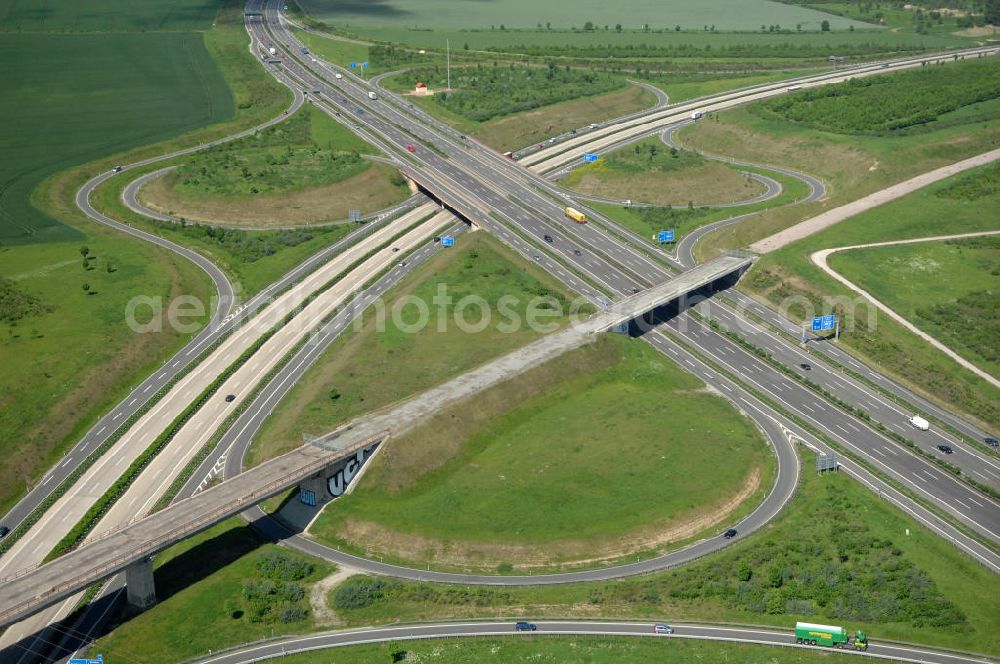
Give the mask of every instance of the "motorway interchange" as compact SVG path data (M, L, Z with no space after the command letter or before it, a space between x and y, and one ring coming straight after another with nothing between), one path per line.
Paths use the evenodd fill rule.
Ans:
M588 151L607 148L665 132L666 142L695 109L711 112L787 92L788 81L653 110L586 132L529 155L517 164L462 136L382 89L370 100L371 85L332 65L296 56L301 48L273 2L247 9L264 12L264 20L248 19L253 50L262 55L275 43L288 55L265 66L295 93L291 112L306 100L349 123L358 134L393 156L401 170L450 207L450 212L424 200L364 228L304 263L252 300L235 310L231 285L221 271L200 255L109 219L89 205L90 192L116 172L94 178L78 193L77 203L91 218L188 256L213 277L220 301L211 325L97 423L57 467L7 515L4 524L24 531L0 559L0 577L37 564L90 507L81 486L99 495L157 435L245 351L270 330L265 348L216 386L210 404L234 393L230 407L199 409L94 530L100 532L144 515L217 430L222 438L179 493L181 497L199 489L214 473L224 478L240 472L248 443L280 398L360 310L438 249L432 236L462 230L454 213L490 232L600 307L661 283L693 265L691 238L674 255L655 249L610 220L588 211L598 223L569 227L562 210L573 197L541 174L558 174ZM728 397L766 432L781 467L771 495L737 527L742 535L765 525L788 500L798 478L793 442L829 452L831 440L854 458L842 457L842 468L998 573L1000 558L983 541L1000 541L997 501L834 405L786 372L764 361L706 323L707 317L733 330L795 373L808 363L810 380L931 453L941 443L956 450L950 461L985 485L1000 489L1000 462L965 441L987 434L866 367L835 347L824 347L820 357L796 344L797 325L732 290L681 313L645 335L646 341ZM634 565L547 577L473 577L405 569L353 558L290 533L279 533L292 546L367 571L423 580L474 583L554 583L625 576L676 565L726 545L715 539ZM20 661L30 661L42 642L61 644L52 652L72 652L81 639L44 631L45 626L66 616L75 604L72 599L7 630L0 645L24 649ZM807 87L886 71L874 65L796 79L795 84ZM949 425L921 433L904 427L909 411L896 398ZM545 629L623 633L642 632L642 627L624 624L581 627L576 623L539 623ZM81 478L31 525L29 516L80 467ZM884 654L919 661L971 661L914 650ZM411 638L422 633L462 634L461 628L421 627L391 638ZM891 70L919 66L925 57L894 61ZM475 624L465 632L504 632L504 627ZM101 619L90 613L81 622L83 636ZM310 301L309 296L335 277L337 283ZM822 198L822 184L815 180L809 197ZM300 343L317 328L324 331L309 344ZM109 595L121 587L120 579L106 585ZM109 451L93 461L94 452L110 444ZM329 646L352 637L332 635ZM781 639L756 632L747 638ZM358 290L375 274L375 285ZM818 435L795 422L807 421ZM149 162L122 168L123 174ZM264 519L263 528L281 528ZM404 149L418 139L416 151ZM226 419L242 406L236 420Z

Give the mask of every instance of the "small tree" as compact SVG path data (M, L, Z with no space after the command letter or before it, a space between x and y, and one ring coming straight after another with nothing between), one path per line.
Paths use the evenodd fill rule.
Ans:
M616 32L622 32L622 25L619 23L615 25L615 28Z
M592 21L586 21L584 25L584 30L587 31L593 31L594 27L594 25Z
M830 31L830 24L828 20L823 20L821 23L821 31L826 32Z
M80 247L79 251L83 258L86 259L90 251L88 246L85 245Z
M90 290L90 284L88 283L83 283L82 286L82 290L85 292L89 292Z

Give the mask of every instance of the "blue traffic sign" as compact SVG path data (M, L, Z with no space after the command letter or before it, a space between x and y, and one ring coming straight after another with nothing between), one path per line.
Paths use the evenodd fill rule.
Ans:
M350 64L349 62L349 67L352 68L352 69L357 67L357 63L355 62L351 62Z
M441 243L442 247L453 247L455 242L454 237L445 235L441 239Z
M816 332L830 330L836 328L836 316L832 315L826 315L822 316L817 316L812 319L812 331Z
M88 659L78 658L69 660L69 664L103 664L103 654L98 654L96 659Z
M672 229L658 232L657 237L658 242L662 244L666 243L675 242L675 231Z
M369 66L369 62L367 61L366 61L362 63L362 67L365 68L366 68Z
M597 161L600 156L596 153L584 153L583 159L585 163L589 163Z

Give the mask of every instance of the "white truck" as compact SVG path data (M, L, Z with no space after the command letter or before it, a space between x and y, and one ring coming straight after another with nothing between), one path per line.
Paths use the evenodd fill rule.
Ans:
M909 423L916 428L922 431L929 431L929 422L924 418L918 415L914 415L908 419Z
M704 115L705 114L701 111L695 111L691 113L691 118L692 120L696 120L701 119Z
M377 100L377 96L374 91L370 91L367 93L370 100Z
M268 48L268 51L271 56L275 56L277 53L276 47L272 46Z

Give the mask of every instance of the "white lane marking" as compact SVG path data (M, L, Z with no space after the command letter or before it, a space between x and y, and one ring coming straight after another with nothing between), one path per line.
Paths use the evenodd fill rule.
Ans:
M105 431L107 427L106 426L102 426L96 433L96 435L100 435Z
M121 412L117 412L113 417L112 419L115 420L121 417Z
M957 498L953 499L963 507L967 510L971 510L971 508L966 504L964 502Z
M923 476L919 474L914 472L915 473L911 473L914 477L925 483L927 482L927 479L923 477Z
M884 458L886 457L886 454L879 448L872 448L872 452L873 451L878 454Z
M973 503L979 506L980 507L985 507L985 505L981 503L977 500L975 498L969 497L968 496L968 500Z

